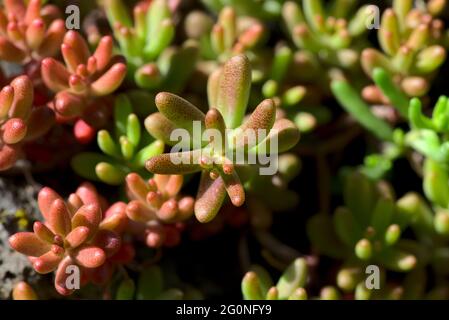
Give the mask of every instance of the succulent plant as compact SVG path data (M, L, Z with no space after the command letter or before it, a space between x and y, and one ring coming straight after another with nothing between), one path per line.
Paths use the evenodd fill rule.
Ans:
M362 36L368 31L368 27L375 17L373 10L373 6L366 5L359 8L355 14L351 16L358 1L349 1L343 0L335 1L326 8L322 0L303 0L301 5L293 1L288 1L283 4L282 15L288 31L295 45L306 52L304 56L307 60L309 65L319 65L321 61L329 65L351 70L358 67L360 51L363 46L363 41Z
M405 94L409 97L421 97L428 93L429 87L429 80L437 69L442 65L446 57L446 50L443 46L445 41L444 22L432 16L444 8L444 1L430 1L424 9L415 8L412 0L403 1L393 0L393 7L385 10L382 16L378 37L382 52L373 48L366 48L362 54L361 61L363 68L367 75L374 79L374 68L383 68ZM381 102L384 98L378 87L374 86L367 86L363 92L364 98L372 102Z
M449 40L447 0L394 0L390 1L322 0L131 0L66 1L58 0L3 0L0 9L0 299L31 300L71 295L71 299L139 300L176 299L227 298L236 298L231 282L240 284L244 300L384 300L449 299L449 98L444 95ZM80 186L65 199L73 186ZM183 281L195 283L199 290ZM224 245L230 250L216 250Z
M91 184L85 183L79 187L75 193L71 194L66 202L53 190L49 188L44 188L39 192L38 199L39 208L45 219L44 223L38 221L33 224L33 232L20 232L10 237L9 241L12 248L23 254L27 255L35 271L44 274L56 271L55 287L60 294L67 295L73 292L72 288L67 288L66 280L70 273L66 271L69 266L76 266L80 268L92 269L101 266L105 261L107 257L113 255L120 248L121 240L119 233L127 222L126 216L117 214L103 219L102 212L105 203Z
M276 285L274 285L270 275L265 269L259 266L253 266L251 271L246 273L242 281L242 292L245 300L303 300L307 299L307 293L304 288L306 284L308 275L308 269L306 260L303 258L298 258L292 262L280 277Z
M65 65L53 58L47 58L42 61L41 71L43 80L46 86L57 95L51 105L60 122L69 122L76 121L74 129L75 135L81 142L89 141L95 132L94 128L98 128L106 124L108 111L107 103L100 103L98 99L107 96L117 89L125 78L127 69L126 65L119 56L113 54L113 38L107 35L101 39L94 53L90 53L88 45L82 36L74 31L68 31L65 35L61 47L62 55L64 59Z
M144 234L145 242L149 247L172 246L178 244L180 239L179 228L175 225L184 221L193 216L194 204L194 198L187 196L182 196L178 195L183 185L183 175L156 175L147 182L135 173L129 173L126 178L126 184L128 197L130 201L127 205L126 212L130 220L142 225L145 227L140 231ZM138 230L142 228L135 227Z
M202 175L197 198L195 204L195 215L200 222L207 222L214 218L225 198L226 191L235 207L244 204L245 194L242 181L232 159L226 158L230 151L235 152L238 148L246 155L250 152L262 153L266 154L270 152L266 145L270 143L274 143L272 139L278 139L278 146L276 153L286 151L296 144L299 139L299 132L291 122L285 119L276 120L274 101L267 99L259 104L248 119L244 120L245 111L247 104L250 86L250 68L248 59L243 55L237 55L230 59L219 72L212 75L209 80L208 92L209 104L211 108L205 115L198 109L187 101L175 95L168 93L159 93L156 97L156 105L160 112L152 115L145 120L147 129L152 135L170 145L174 143L170 138L171 132L177 127L185 129L190 135L182 148L190 147L191 143L195 143L198 149L187 151L156 156L148 160L146 166L149 171L158 174L186 174L202 171ZM210 145L206 146L192 136L195 121L201 125L200 130L209 129L216 129L221 137L221 142L212 140ZM267 130L276 129L267 133L262 141L252 141L246 134L251 131ZM228 139L226 129L233 129L231 140L237 142L226 146ZM175 158L182 159L176 164L171 160ZM264 147L257 147L264 143Z
M173 91L181 90L194 68L197 52L196 44L186 41L180 48L170 47L175 34L175 23L172 10L168 0L158 0L150 2L140 2L133 7L134 22L130 16L124 3L120 0L106 0L104 6L109 22L114 31L114 36L118 43L120 50L126 58L128 65L128 73L139 87L149 89L161 89Z
M114 115L114 133L112 134L106 130L100 130L97 134L97 142L99 147L104 154L89 152L77 154L72 160L72 168L81 176L90 180L99 180L111 185L121 185L125 180L126 175L131 172L137 172L145 175L144 166L147 159L155 155L162 153L164 149L164 144L159 140L154 141L141 127L140 121L137 116L133 111L130 100L127 95L121 94L115 98Z
M409 196L405 196L396 202L390 186L383 181L376 184L372 182L362 174L355 172L347 177L344 189L345 206L337 208L333 216L322 214L317 215L310 220L308 226L309 236L312 242L320 251L329 256L347 259L356 259L363 264L373 262L390 270L406 272L412 270L420 263L424 265L428 262L417 259L427 255L419 243L406 239L401 239L401 235L408 226L412 223L414 218L403 206L407 207ZM328 231L323 233L323 229Z
M12 81L0 91L0 122L1 126L0 149L0 170L10 169L21 155L21 148L24 142L35 139L44 134L50 129L54 122L54 117L53 112L46 107L33 107L33 86L31 80L26 76L19 76Z
M53 5L42 5L43 1L39 0L32 0L28 1L18 0L8 0L4 2L4 8L0 8L0 58L5 61L16 63L26 64L33 61L39 61L47 57L55 56L59 53L59 49L66 31L64 22L61 18L59 8Z
M237 13L240 15L252 16L260 19L269 20L275 20L279 18L281 13L282 8L282 4L286 0L261 0L263 1L255 0L240 1L236 0L202 0L203 3L211 10L217 13L221 10L226 6L232 7L236 9Z
M313 92L318 88L311 88L308 80L296 77L298 70L302 70L302 66L298 63L293 50L284 44L280 43L275 47L272 59L267 70L262 73L260 81L261 86L260 90L263 98L272 98L278 108L278 116L287 118L294 122L300 131L306 133L310 132L320 125L329 121L330 115L329 109L320 105L316 105L320 101L314 101L313 96Z
M233 7L224 7L220 12L216 23L207 15L199 11L194 11L186 18L185 25L186 32L190 37L199 41L202 55L206 60L215 60L219 63L224 63L234 55L239 54L246 53L260 44L265 36L266 32L262 23L253 18L237 16Z

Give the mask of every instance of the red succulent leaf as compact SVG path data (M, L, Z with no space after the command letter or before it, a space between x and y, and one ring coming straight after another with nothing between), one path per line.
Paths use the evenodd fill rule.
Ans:
M72 219L72 227L73 229L80 226L84 226L88 228L90 232L89 238L97 231L99 224L101 220L101 210L98 204L92 204L83 205L75 214Z
M33 267L38 273L45 274L49 273L57 269L58 266L64 256L64 249L56 245L53 245L51 250L39 257L33 261Z
M34 257L38 257L44 254L50 250L52 246L48 243L43 241L37 237L34 233L30 232L21 232L15 234L9 238L9 243L12 248L17 251L25 255Z
M74 252L74 261L79 265L86 268L96 268L100 266L104 263L106 259L106 255L102 248L90 245L86 245L79 248Z

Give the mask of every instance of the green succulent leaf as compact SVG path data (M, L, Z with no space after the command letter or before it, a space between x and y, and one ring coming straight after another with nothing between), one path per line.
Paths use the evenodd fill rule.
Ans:
M388 124L374 115L371 111L369 107L361 98L348 82L344 81L333 81L331 85L332 91L343 108L349 113L364 127L380 139L382 140L391 141L393 136L393 130Z
M304 287L306 283L308 275L308 268L306 260L303 258L296 258L284 272L281 276L276 286L278 290L279 294L279 299L287 299L294 293L296 289L300 287Z
M409 100L407 96L395 84L392 79L392 75L387 72L381 68L376 68L373 72L373 78L376 84L381 90L384 95L388 97L388 98L392 104L399 112L404 118L408 118L409 113L408 110L409 104Z
M108 131L104 130L100 130L97 135L97 142L100 149L106 154L114 158L118 158L118 159L122 157L122 155L119 148L113 139Z
M148 159L161 154L164 150L164 144L162 141L156 140L150 144L139 151L137 153L134 157L133 162L132 164L137 167L140 168L144 167Z
M80 176L86 179L93 181L100 181L96 173L95 168L99 163L104 162L110 161L109 157L96 153L87 152L85 153L81 153L74 156L71 161L71 165L74 171Z
M127 131L128 123L128 117L132 114L133 110L131 103L127 96L125 94L121 94L116 97L114 108L114 115L116 132L115 133L117 138L121 136L126 135Z
M128 116L126 130L127 128L126 136L130 143L135 147L139 146L141 135L141 127L140 122L138 118L135 114L131 114Z
M130 172L121 166L117 164L112 164L108 162L99 162L95 167L95 171L98 178L102 181L108 184L113 185L120 185L124 182L126 175Z
M159 267L155 266L145 268L140 274L137 284L137 299L142 300L151 300L155 299L160 296L163 291L163 278L162 273Z
M247 273L246 273L242 281L241 289L242 289L243 298L246 300L264 300L264 296L262 293L260 285L258 275L254 272L249 272Z

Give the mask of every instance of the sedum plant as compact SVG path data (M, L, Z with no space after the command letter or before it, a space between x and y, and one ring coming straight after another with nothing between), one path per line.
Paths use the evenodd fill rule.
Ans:
M256 0L241 1L235 0L201 0L208 8L216 13L223 9L223 7L228 6L234 7L239 15L243 15L252 16L260 19L267 20L275 20L279 18L281 13L282 8L282 4L286 0L264 0L260 1Z
M33 108L33 85L30 79L26 76L19 76L12 81L0 91L0 123L1 127L0 146L0 171L6 170L12 167L20 157L22 152L22 146L25 141L30 141L36 139L44 134L50 129L54 122L54 116L51 110L45 107L37 107Z
M164 144L159 140L154 141L141 127L140 121L135 113L133 113L131 102L127 95L123 94L116 97L114 109L114 131L112 134L106 130L100 130L97 134L97 143L103 154L96 153L92 152L80 153L73 158L71 163L74 170L81 176L90 180L99 180L111 185L120 185L124 183L126 175L131 172L135 172L145 174L144 166L147 159L155 155L162 153L164 149Z
M5 0L4 7L0 9L0 58L5 61L16 63L27 64L34 61L40 61L45 58L55 56L59 53L59 49L66 31L64 22L61 18L59 8L53 5L43 5L43 1L39 0L32 0L28 1L20 0Z
M282 15L288 32L296 47L308 53L309 64L316 65L322 62L337 67L351 70L358 67L360 53L363 41L363 35L367 32L368 28L374 17L373 7L367 6L360 7L355 14L351 16L352 13L357 4L357 1L335 1L327 7L321 0L304 0L299 4L293 1L288 1L283 4Z
M102 207L104 207L104 200L100 198L93 185L86 183L79 187L75 193L71 194L66 202L53 190L49 188L44 188L39 192L38 199L39 208L44 218L44 223L38 221L33 224L33 232L20 232L10 237L9 242L12 248L23 254L28 256L36 272L43 274L55 271L55 288L62 295L72 294L73 290L66 287L66 280L70 273L66 272L69 266L75 266L80 269L84 268L88 270L100 267L105 262L107 257L112 255L120 248L121 240L119 232L126 222L126 216L112 215L103 220L102 213Z
M248 59L243 55L237 55L230 59L219 72L214 74L209 78L208 91L209 104L211 108L206 115L187 101L177 96L167 93L161 93L156 96L156 105L160 112L153 115L146 119L146 127L152 135L170 145L174 142L169 136L176 127L184 129L189 133L193 133L193 122L197 121L202 127L216 129L222 137L221 141L213 141L208 145L202 146L201 142L197 141L198 148L174 154L165 154L149 159L146 165L148 171L159 174L186 174L202 171L200 184L195 204L195 215L200 222L208 222L214 218L221 206L227 193L232 203L236 206L240 206L244 203L245 195L244 188L237 167L231 159L226 158L226 154L235 154L236 149L240 148L246 156L247 152L268 153L268 148L258 147L257 140L252 142L246 135L250 130L275 129L269 132L259 144L266 146L274 139L278 139L278 148L275 152L282 152L288 150L299 141L299 132L291 122L285 119L276 120L274 101L267 99L259 104L248 119L244 120L245 111L247 104L250 86L250 68ZM227 150L226 142L228 138L226 129L232 129L231 136L237 142L230 145L231 150ZM190 135L188 141L184 144L184 148L189 147L195 138ZM172 160L174 156L186 160L175 164Z
M307 293L304 287L306 284L308 276L308 269L306 260L303 258L297 258L287 268L280 277L276 285L274 285L270 275L265 269L259 266L253 266L251 271L247 272L242 280L241 289L242 287L242 293L245 300L303 300L307 299Z
M220 10L216 23L208 16L202 12L194 11L186 18L185 25L186 32L190 37L199 41L202 55L206 60L215 60L221 64L225 62L234 55L244 53L249 54L263 39L266 32L262 23L254 19L247 17L238 16L233 7L227 6Z
M244 300L305 300L449 299L449 97L444 97L449 3L445 0L356 1L352 0L213 0L191 1L169 0L130 0L69 1L78 6L81 15L70 14L67 0L3 0L0 9L0 299L32 300L71 295L71 299L101 298L106 300L201 299L235 295L231 282L240 285ZM209 250L226 244L228 250ZM193 281L198 290L183 281ZM68 195L73 185L80 187Z
M301 81L295 77L297 62L293 50L284 44L278 44L274 51L271 63L261 82L261 95L265 98L269 98L273 99L281 115L293 121L301 132L308 133L317 127L321 124L325 123L330 116L328 109L318 105L310 106L310 102L306 102L307 95L311 96L311 90Z
M194 200L192 197L179 195L184 180L182 175L156 175L147 181L143 180L137 173L129 173L126 178L126 186L128 197L130 200L126 207L126 213L129 219L137 223L135 230L144 235L145 243L150 247L173 246L179 243L180 237L180 232L179 224L191 217L194 209Z
M362 53L361 63L366 74L372 78L376 77L373 71L377 68L383 68L405 94L409 97L421 97L427 94L429 90L429 80L435 72L443 63L446 57L446 50L443 45L445 41L444 26L443 22L433 16L444 8L444 1L430 1L424 9L415 8L412 0L394 0L392 8L385 10L382 16L380 27L377 34L381 49L367 48ZM378 87L368 86L363 90L363 95L367 100L378 103L385 99Z
M114 31L114 36L118 43L120 50L127 60L128 66L128 74L140 88L151 89L158 89L162 88L166 90L179 91L184 87L194 67L197 54L197 48L193 43L185 42L180 48L170 47L175 35L175 18L168 0L158 0L150 2L140 2L133 7L133 20L129 15L125 3L121 0L106 0L104 5L109 23Z
M113 40L110 36L102 37L94 53L91 54L87 43L81 35L74 31L68 31L65 35L61 48L64 64L53 58L47 58L42 61L41 73L45 85L56 94L51 105L60 122L71 122L76 121L74 129L75 136L82 142L88 141L95 132L94 128L98 128L105 125L107 121L107 105L99 102L99 98L107 96L117 89L125 78L127 69L126 64L121 61L120 57L113 54Z
M333 216L321 214L311 218L308 224L309 237L314 245L322 252L329 256L351 260L355 259L362 264L373 262L390 270L401 272L406 272L415 268L418 263L427 263L418 259L418 255L422 255L423 250L419 243L405 239L401 239L401 235L404 231L413 221L413 217L402 209L402 204L408 201L407 197L399 199L396 203L390 186L384 183L373 183L362 174L356 172L349 175L346 180L343 194L345 206L337 208ZM323 229L328 231L323 233Z

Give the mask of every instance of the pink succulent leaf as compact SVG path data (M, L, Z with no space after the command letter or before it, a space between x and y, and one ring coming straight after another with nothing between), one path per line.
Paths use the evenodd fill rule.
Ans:
M38 221L36 221L33 225L33 230L35 235L42 241L50 243L53 243L55 235L49 228L42 223Z
M75 228L65 237L66 244L67 243L71 249L76 248L80 246L82 244L88 239L90 232L89 228L84 226L80 226Z
M215 217L219 210L226 196L226 189L225 184L221 176L214 180L211 178L208 172L202 172L201 178L194 209L196 218L201 222L204 223L211 221Z
M66 206L65 202L61 199L57 199L53 201L53 202L49 210L46 218L49 228L56 234L64 236L69 232L70 232L71 228L70 214Z
M133 200L128 203L126 210L126 213L129 219L130 219L137 222L146 222L150 220L154 219L157 217L154 211L149 208L140 201L136 200Z
M177 143L177 142L170 138L171 134L178 127L174 123L169 120L160 112L156 112L149 115L145 120L144 124L146 129L151 135L157 139L162 141L166 144L171 146Z
M30 232L19 232L10 237L9 240L10 246L15 250L25 255L35 257L39 257L47 252L51 249L51 245L48 243L43 241L37 237L34 233Z
M46 274L52 272L57 269L58 266L64 256L64 249L58 246L53 245L51 250L47 252L33 261L33 267L38 273L42 274Z
M116 63L107 71L99 78L91 84L90 89L93 96L104 96L109 94L113 92L120 86L126 75L127 69L126 65L123 63Z
M102 218L101 208L96 204L88 204L82 206L75 214L72 219L72 229L80 226L84 226L88 228L90 232L89 238L97 231L99 224Z
M48 220L48 216L50 211L50 209L54 201L58 199L61 200L63 199L52 189L48 187L45 187L39 192L38 197L38 203L39 209L43 216L44 216L45 220Z
M201 150L195 150L193 151L189 151L174 153L169 153L156 156L153 157L146 162L146 166L147 170L153 173L158 174L186 174L198 172L202 170L202 167L198 164L201 156ZM173 159L177 159L178 163L174 163Z
M83 267L88 268L96 268L100 266L104 263L106 259L106 255L102 248L90 245L86 245L76 249L74 253L74 259L75 263Z

